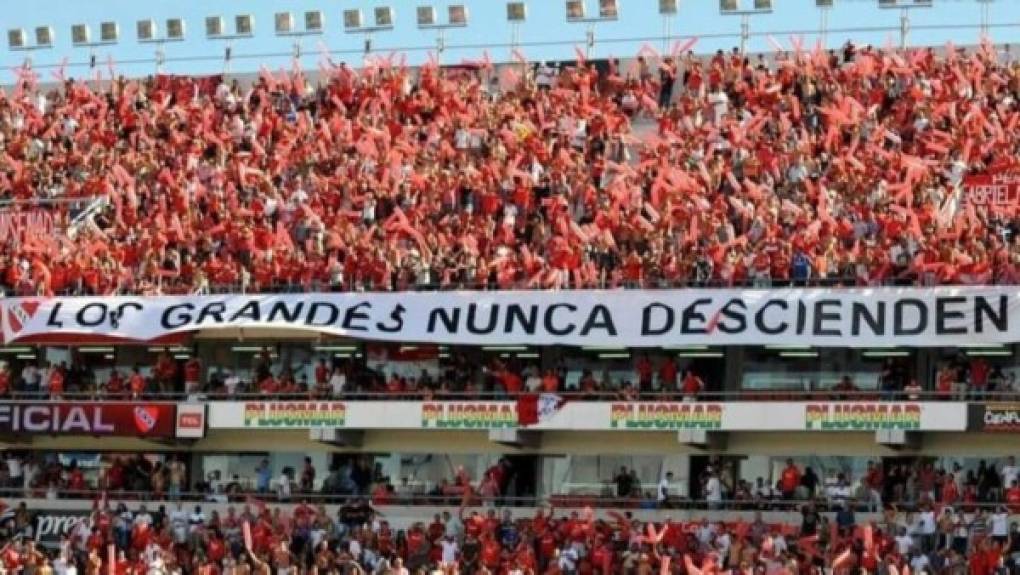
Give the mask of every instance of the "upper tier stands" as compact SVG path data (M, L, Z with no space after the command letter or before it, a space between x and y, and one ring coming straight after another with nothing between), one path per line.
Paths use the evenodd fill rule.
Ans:
M840 52L777 53L774 60L721 53L704 60L689 54L660 58L648 47L629 69L610 61L558 68L517 64L495 69L486 61L453 68L407 69L394 59L373 58L362 70L326 63L318 86L298 72L265 73L250 87L199 79L96 82L66 81L60 89L44 91L33 72L23 71L18 86L0 99L0 188L26 210L36 198L106 197L109 207L75 228L72 239L23 230L3 244L0 262L4 287L16 294L182 293L195 291L348 289L660 287L670 285L776 285L791 281L846 285L890 283L1012 283L1020 278L1016 203L994 208L962 201L959 185L965 174L1011 166L1017 157L1020 68L987 43L967 53L949 46L944 57L927 48L903 52L848 46ZM60 228L71 218L66 203L49 205Z

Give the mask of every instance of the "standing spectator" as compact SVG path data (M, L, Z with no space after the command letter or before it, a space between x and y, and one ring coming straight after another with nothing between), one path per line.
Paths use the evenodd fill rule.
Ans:
M301 474L300 481L300 490L305 493L313 492L314 487L316 472L312 462L311 458L306 456L304 459L304 463Z
M269 492L272 475L272 471L268 459L263 458L255 469L256 479L256 491L261 494L265 494Z
M801 473L798 467L794 464L793 460L788 458L786 462L786 466L781 473L779 485L782 496L785 499L790 500L795 498L797 489L800 484L801 478Z
M672 471L667 471L658 484L656 500L659 508L669 508L671 505L671 485L674 476Z

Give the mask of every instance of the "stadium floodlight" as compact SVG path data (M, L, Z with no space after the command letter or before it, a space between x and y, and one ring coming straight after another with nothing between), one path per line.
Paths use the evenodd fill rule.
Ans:
M662 20L663 30L663 37L662 50L664 53L668 51L672 41L671 32L673 19L677 16L678 6L677 0L659 0L659 13Z
M224 36L223 29L223 20L222 16L210 16L205 19L206 36L209 38L216 38Z
M600 22L615 20L618 18L618 9L616 0L599 0L599 11L597 17L586 17L587 11L586 5L584 0L566 0L565 6L566 10L566 19L568 23L583 23L587 24L585 51L585 57L590 58L595 42L595 25Z
M448 8L448 26L455 27L465 27L468 23L468 10L466 6L462 5L450 5Z
M518 2L507 2L507 22L516 23L524 22L527 17L527 5L523 2L516 1Z
M110 21L100 22L100 41L104 43L114 43L118 41L119 37L119 26L116 22Z
M911 9L926 8L931 8L933 4L932 0L878 0L878 4L879 8L888 9L898 9L901 11L900 22L900 49L906 49L909 43L910 20L909 13Z
M373 9L374 20L375 26L363 26L362 10L358 9L348 9L343 12L344 22L344 29L346 33L356 33L365 34L364 43L364 53L369 54L372 50L372 33L379 31L393 30L395 18L393 9L388 6L378 6Z
M147 19L145 20L138 20L136 26L136 37L139 42L148 42L153 40L157 35L157 26L155 21L151 19Z
M604 20L615 20L619 18L617 0L600 0L599 5L599 17Z
M25 48L25 30L20 28L18 29L12 29L8 30L8 45L10 49L21 49Z
M304 15L305 27L306 33L322 33L324 27L323 24L323 17L321 11L316 10L314 11L306 11Z
M745 55L747 51L747 45L750 38L750 20L751 16L762 14L771 13L773 8L771 0L754 0L752 8L742 9L738 0L720 0L720 13L723 15L736 15L741 17L740 40L740 52Z
M184 40L186 32L185 31L185 23L183 19L179 18L171 18L166 20L166 40L176 41L180 41Z
M816 7L821 8L831 8L834 4L834 0L816 0Z
M418 6L416 10L416 15L417 25L419 28L423 28L435 26L436 21L435 18L435 9L431 6Z
M584 21L586 17L586 8L583 0L567 0L565 5L566 13L566 18L568 22Z
M53 30L51 26L39 26L35 28L35 33L36 45L41 48L45 47L46 48L52 47L53 41Z
M816 6L819 10L819 38L821 46L825 47L827 43L828 16L830 11L834 6L834 0L815 0Z
M527 20L527 5L522 1L513 1L506 4L506 16L511 32L511 38L510 42L511 48L511 54L517 48L520 42L520 26Z
M289 12L279 12L275 14L274 21L274 28L277 35L287 35L293 32L294 27L293 24L293 14Z
M394 12L392 8L388 6L382 6L374 8L374 14L375 28L380 30L385 29L392 29L394 25Z
M362 28L362 14L360 9L348 9L343 12L343 17L344 29L347 31L357 30Z
M235 35L241 37L249 37L253 35L254 29L254 22L253 17L249 14L241 14L235 16Z
M90 30L88 24L76 24L71 27L72 44L76 46L88 45L90 41Z

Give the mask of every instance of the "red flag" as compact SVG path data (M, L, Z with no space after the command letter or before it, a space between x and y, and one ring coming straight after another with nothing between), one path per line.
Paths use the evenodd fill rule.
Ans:
M538 402L538 394L524 394L519 397L517 401L517 418L519 426L527 426L539 423Z

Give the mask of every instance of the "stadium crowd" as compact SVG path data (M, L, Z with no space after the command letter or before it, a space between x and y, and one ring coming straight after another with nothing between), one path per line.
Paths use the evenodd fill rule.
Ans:
M201 506L148 509L143 503L132 512L125 505L95 504L90 515L62 534L54 550L34 543L32 513L23 503L4 514L1 557L4 573L157 573L246 574L250 573L501 574L625 575L728 573L806 574L821 573L933 573L1003 575L1016 571L1020 557L1020 531L1002 507L990 512L924 508L914 514L902 514L889 507L876 519L860 520L843 511L830 518L807 504L800 511L800 523L767 523L760 512L724 522L698 518L687 522L642 523L629 512L611 512L599 519L590 508L558 515L555 510L539 508L531 517L513 517L512 512L447 510L402 529L390 525L384 512L361 500L345 503L331 513L325 506L302 503L287 511L257 503L206 513Z
M35 71L23 69L16 89L0 97L0 188L24 210L52 209L59 228L70 225L69 204L35 208L33 200L105 198L108 207L54 237L27 226L0 249L0 282L12 294L184 293L199 290L407 289L456 287L529 288L755 284L1008 283L1020 280L1016 203L988 206L962 201L959 184L966 173L1010 168L1017 157L1019 66L987 42L969 51L899 50L849 45L838 51L810 50L791 37L792 49L768 58L721 52L701 60L684 48L662 56L647 45L633 64L579 61L563 68L528 64L523 55L497 70L486 59L460 66L405 68L398 57L370 57L361 70L324 61L317 86L299 71L264 72L251 86L201 79L88 82L57 75L63 85L44 90Z

